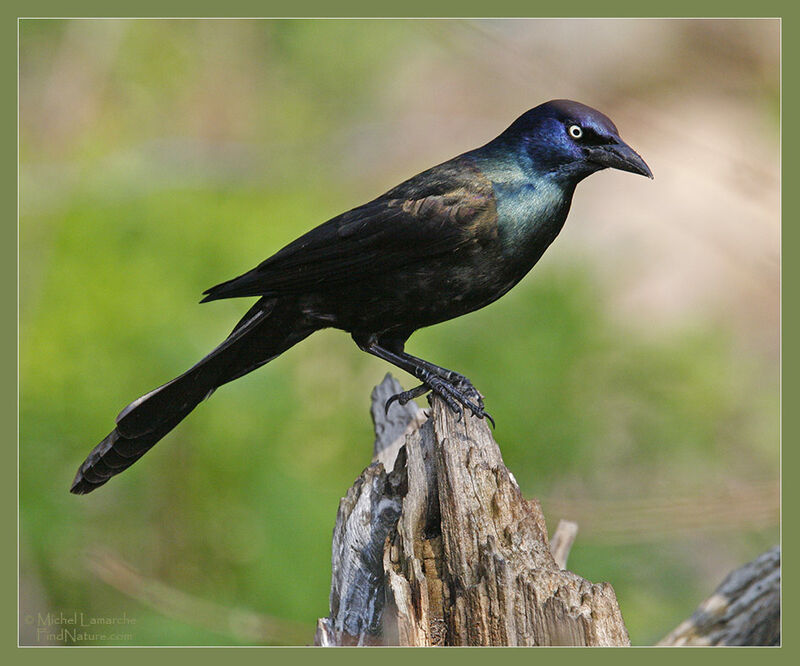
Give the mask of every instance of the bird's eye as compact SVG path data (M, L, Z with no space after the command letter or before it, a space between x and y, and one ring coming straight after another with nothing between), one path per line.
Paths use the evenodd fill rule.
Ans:
M583 129L578 125L574 124L568 127L568 131L571 137L575 139L580 139L583 135Z

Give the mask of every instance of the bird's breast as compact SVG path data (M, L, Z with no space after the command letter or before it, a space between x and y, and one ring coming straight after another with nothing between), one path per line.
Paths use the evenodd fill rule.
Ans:
M515 185L495 185L497 193L498 233L503 259L509 270L522 277L533 267L561 230L568 214L571 201L571 193L555 183L541 178L540 182Z

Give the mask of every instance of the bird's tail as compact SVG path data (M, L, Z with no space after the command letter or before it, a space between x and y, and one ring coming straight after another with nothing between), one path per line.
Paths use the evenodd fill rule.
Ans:
M255 304L224 341L208 355L182 375L139 398L123 409L116 419L117 426L103 441L94 448L79 468L70 490L73 494L86 494L104 484L110 478L128 468L169 432L218 387L263 365L317 329L306 321L295 305L273 299L262 299Z

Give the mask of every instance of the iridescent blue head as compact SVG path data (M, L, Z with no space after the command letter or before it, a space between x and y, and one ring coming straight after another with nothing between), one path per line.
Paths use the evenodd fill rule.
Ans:
M646 176L652 178L652 173L642 158L620 138L617 128L608 117L596 110L583 104L568 100L554 100L533 108L518 118L498 139L504 146L516 148L528 168L538 175L550 175L561 181L576 183L594 172L607 168L613 168Z

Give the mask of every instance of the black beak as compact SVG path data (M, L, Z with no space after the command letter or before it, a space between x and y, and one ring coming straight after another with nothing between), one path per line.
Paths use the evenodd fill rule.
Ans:
M587 151L589 160L603 168L613 168L653 178L653 173L638 153L620 139L616 139L616 143L589 147Z

